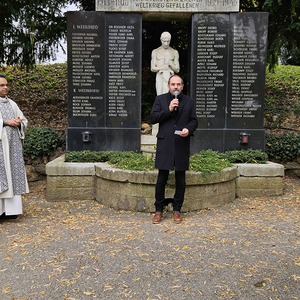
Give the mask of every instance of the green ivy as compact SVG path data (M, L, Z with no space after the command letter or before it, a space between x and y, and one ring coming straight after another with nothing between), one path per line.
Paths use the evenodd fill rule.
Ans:
M285 133L281 134L266 134L266 152L269 156L269 158L279 162L283 162L293 161L300 156L300 133Z
M27 129L25 138L24 143L24 155L29 157L33 159L38 157L51 155L58 147L62 145L62 138L58 132L52 129L45 127L32 127Z
M110 158L111 153L110 151L96 152L88 150L84 150L86 151L77 151L67 152L65 155L65 161L68 162L86 162L84 163L93 162L105 162L109 161L109 156Z
M190 161L190 170L197 172L208 173L221 171L225 168L230 167L235 163L266 163L268 160L268 155L264 151L250 149L246 150L238 150L226 151L224 154L217 151L209 150L203 150L191 156ZM66 153L65 158L65 162L106 162L117 168L122 169L141 171L153 170L155 169L153 160L147 156L142 155L144 154L128 151L101 151L97 152L89 151L74 151Z
M300 92L300 66L291 66L279 65L274 72L267 72L266 75L265 96L264 111L264 115L266 123L266 128L280 128L282 123L291 115L298 115L300 112L299 98Z

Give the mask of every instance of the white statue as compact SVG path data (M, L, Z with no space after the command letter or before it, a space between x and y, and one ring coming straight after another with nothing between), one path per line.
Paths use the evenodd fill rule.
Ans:
M153 50L151 56L151 71L157 73L156 78L156 89L157 95L169 92L168 85L168 81L170 77L175 74L173 73L178 73L180 69L179 62L179 55L178 51L170 47L171 35L169 32L163 32L160 39L162 44L160 47Z

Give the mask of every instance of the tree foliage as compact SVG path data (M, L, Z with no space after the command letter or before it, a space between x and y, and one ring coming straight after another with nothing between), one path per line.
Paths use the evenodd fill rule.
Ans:
M300 65L300 0L241 0L241 11L265 11L269 13L268 40L268 62L270 69L274 69L274 66L278 63L278 59L281 58L283 63L291 63L295 65Z
M54 58L59 47L62 47L61 42L65 37L66 33L66 20L62 11L71 0L2 0L0 3L0 29L1 33L0 42L0 63L10 65L30 66L35 64L41 62Z
M95 9L95 0L79 0L78 3L78 4L82 10L89 11L94 11Z
M63 9L69 4L76 3L81 10L91 11L95 9L95 0L2 0L0 3L0 29L2 34L0 38L0 64L28 66L51 59L55 59L56 52L60 47L62 48L61 42L66 36L66 18L63 13ZM272 69L277 63L280 56L284 62L300 65L300 0L240 0L240 11L253 11L257 12L264 11L269 13L268 54L268 63Z

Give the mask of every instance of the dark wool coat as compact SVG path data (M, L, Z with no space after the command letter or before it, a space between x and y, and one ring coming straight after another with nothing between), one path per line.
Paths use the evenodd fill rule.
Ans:
M152 124L159 123L159 130L157 136L157 146L156 151L155 166L157 169L183 171L188 170L189 166L190 148L190 137L197 128L198 124L194 100L188 96L181 94L179 96L179 106L177 111L170 112L169 105L174 97L170 92L157 96L153 105L150 117ZM189 136L184 137L174 134L175 130L181 130L186 127L189 131Z

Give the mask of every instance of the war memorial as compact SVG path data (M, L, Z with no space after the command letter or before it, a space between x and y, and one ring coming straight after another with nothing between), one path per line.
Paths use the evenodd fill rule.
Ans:
M195 99L199 125L192 142L192 153L197 152L202 149L211 149L221 151L236 149L264 149L265 137L263 126L263 119L265 64L267 44L268 13L249 13L239 12L239 0L125 0L115 1L97 0L95 12L67 12L68 32L68 112L67 151L93 150L141 151L141 118L143 53L142 48L143 21L158 22L162 19L172 22L184 19L189 21L190 30L186 33L190 36L188 48L188 73L187 78L188 94ZM162 27L161 32L166 30Z

